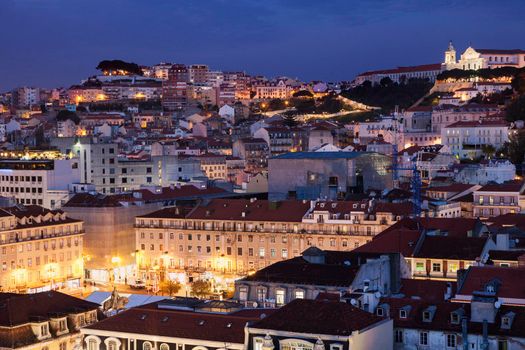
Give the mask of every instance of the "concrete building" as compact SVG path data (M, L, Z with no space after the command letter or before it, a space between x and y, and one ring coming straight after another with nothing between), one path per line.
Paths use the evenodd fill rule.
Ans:
M360 152L299 152L280 155L269 160L269 198L284 198L289 195L301 199L312 199L321 198L332 199L343 198L346 194L365 191L370 188L377 189L390 188L392 177L389 170L391 161L388 156L374 153Z
M474 192L473 209L473 213L474 217L483 218L488 218L501 215L510 214L517 214L522 212L525 207L525 198L524 194L525 188L525 183L518 181L510 181L502 184L488 184L480 188Z
M0 195L6 197L15 199L17 203L25 205L39 205L51 209L56 209L61 207L69 198L69 185L80 181L80 172L78 159L43 159L39 160L35 159L31 160L17 159L2 159L0 162Z
M477 121L459 121L444 127L441 131L441 138L443 145L448 147L452 153L460 158L467 158L474 159L484 154L484 149L489 146L496 150L500 149L509 138L508 132L509 130L509 123L500 118L484 118Z
M162 105L165 110L172 111L181 109L187 105L187 84L190 79L188 69L184 64L175 64L168 70L168 79L163 81L162 86Z

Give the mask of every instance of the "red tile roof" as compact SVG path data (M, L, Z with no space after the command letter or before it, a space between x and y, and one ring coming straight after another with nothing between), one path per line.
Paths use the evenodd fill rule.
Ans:
M310 207L310 202L304 201L289 200L278 202L271 202L267 200L256 200L254 201L242 199L212 199L209 204L197 207L187 218L194 219L223 220L252 221L266 221L289 222L301 222L303 217Z
M476 266L471 266L468 270L463 283L460 283L458 289L457 295L471 295L477 291L483 291L487 283L496 279L502 282L497 290L497 296L505 298L525 299L525 267L518 268L514 267L510 268L485 266L480 267Z
M271 315L259 321L254 323L251 327L258 329L263 329L285 331L298 333L349 336L354 331L361 330L384 321L384 318L376 316L346 303L335 301L324 301L300 299L295 300L284 306Z
M75 313L98 309L99 305L97 304L55 291L49 291L39 293L29 294L0 293L0 327L10 327L29 323L31 318L36 317L40 317L48 320L51 313Z
M510 181L500 184L488 184L482 187L477 191L475 192L520 192L524 186L525 182L521 181Z
M207 313L166 309L158 309L156 303L135 308L129 309L114 316L92 325L85 327L88 330L98 330L121 333L145 334L155 336L204 340L226 343L244 344L244 327L246 323L258 319L253 317L244 317L231 314L225 314Z
M450 285L452 294L451 297L455 293L457 285L456 282L439 281L435 280L411 279L401 279L401 289L399 293L406 297L411 298L417 297L429 302L440 302L444 301L444 297L447 290L447 286Z

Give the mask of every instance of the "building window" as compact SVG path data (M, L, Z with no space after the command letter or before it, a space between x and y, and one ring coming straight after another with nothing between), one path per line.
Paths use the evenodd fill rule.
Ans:
M416 272L424 272L425 268L424 263L422 262L416 262Z
M428 345L428 332L420 332L419 335L419 344L422 345Z
M293 339L295 340L282 340L280 343L280 350L313 350L313 346L314 344L309 342L297 340Z
M502 340L498 340L498 350L508 350L508 344L507 340L501 339Z
M255 337L253 340L253 349L256 350L262 350L263 346L264 339L259 337Z
M153 348L151 343L149 342L144 342L143 345L143 350L152 350Z
M447 334L446 337L447 347L454 348L456 347L456 335L454 334Z
M432 266L432 271L435 272L441 272L441 264L439 263L433 263Z
M403 319L406 319L407 317L407 311L402 309L403 310L399 310L399 317Z
M239 297L240 301L244 301L248 300L248 287L240 287L239 290Z
M403 334L404 334L402 330L395 330L395 335L394 333L395 337L394 338L396 343L403 343Z
M305 295L305 294L304 290L295 290L294 297L295 295L295 299L304 299Z
M343 345L341 344L331 344L330 346L330 350L343 350Z
M160 350L169 350L169 345L165 343L162 343L160 346Z
M266 298L266 289L264 288L258 288L257 291L257 299L259 302L263 302Z
M281 289L280 290L276 290L276 304L277 306L281 306L284 305L285 301L285 291Z
M384 311L382 307L378 307L376 310L376 315L379 316L384 316Z

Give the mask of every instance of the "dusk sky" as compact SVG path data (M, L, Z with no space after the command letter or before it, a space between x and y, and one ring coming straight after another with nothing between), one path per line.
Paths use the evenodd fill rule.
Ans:
M0 92L24 85L44 87L68 86L96 72L94 68L102 59L121 59L149 65L164 61L175 63L206 63L211 69L230 70L243 70L250 74L286 75L307 80L350 80L360 71L398 66L441 62L449 40L453 40L460 53L469 45L480 48L525 48L525 0L491 1L422 1L281 0L228 0L192 1L170 0L0 0Z

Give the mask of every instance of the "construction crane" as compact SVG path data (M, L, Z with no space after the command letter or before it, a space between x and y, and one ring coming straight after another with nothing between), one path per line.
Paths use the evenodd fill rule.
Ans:
M398 106L396 105L392 123L392 131L394 136L392 144L392 166L393 188L399 188L399 170L407 170L412 172L411 185L413 197L412 199L413 203L413 214L414 218L421 218L421 189L422 185L421 180L421 176L417 168L417 163L414 159L413 161L412 167L400 167L398 163L398 134L399 124L403 122L403 119L397 119L398 111Z

